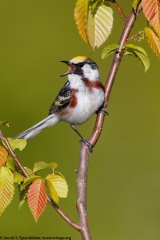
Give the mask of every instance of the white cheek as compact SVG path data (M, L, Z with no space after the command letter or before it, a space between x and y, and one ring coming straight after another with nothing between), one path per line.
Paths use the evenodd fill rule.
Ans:
M78 88L79 89L84 88L84 84L81 78L82 77L76 74L70 74L69 76L68 74L68 79L70 83L70 87L73 88Z
M88 65L83 65L85 66L81 69L83 69L84 77L87 78L88 78L92 81L97 81L95 80L99 79L99 73L97 69L93 69Z

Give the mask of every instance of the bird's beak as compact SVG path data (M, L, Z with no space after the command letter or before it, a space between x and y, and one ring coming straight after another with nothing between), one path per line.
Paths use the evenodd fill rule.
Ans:
M64 60L60 62L67 64L69 66L70 65L69 61L66 61Z
M65 76L71 73L69 71L61 75L59 76L61 77ZM64 61L66 60L60 62L67 64L69 67L70 65L69 61Z

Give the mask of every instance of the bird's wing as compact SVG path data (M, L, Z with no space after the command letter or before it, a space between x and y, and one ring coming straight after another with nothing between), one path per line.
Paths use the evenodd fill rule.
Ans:
M59 93L55 100L51 106L49 111L49 115L55 113L59 112L69 105L70 101L71 101L72 93L69 86L69 81L66 82L66 83Z

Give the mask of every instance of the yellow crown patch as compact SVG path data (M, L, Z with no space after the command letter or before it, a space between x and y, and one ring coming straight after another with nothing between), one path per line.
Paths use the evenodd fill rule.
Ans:
M74 57L71 61L75 61L79 62L80 61L84 61L88 59L88 57L84 56L76 56L78 57Z

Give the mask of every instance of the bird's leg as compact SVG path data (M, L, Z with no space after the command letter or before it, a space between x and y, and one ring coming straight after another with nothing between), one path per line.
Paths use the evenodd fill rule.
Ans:
M92 147L93 149L94 145L90 144L88 141L83 138L83 137L78 131L75 126L76 125L71 124L71 128L76 132L81 139L80 142L83 142L88 148L91 153L92 151Z

